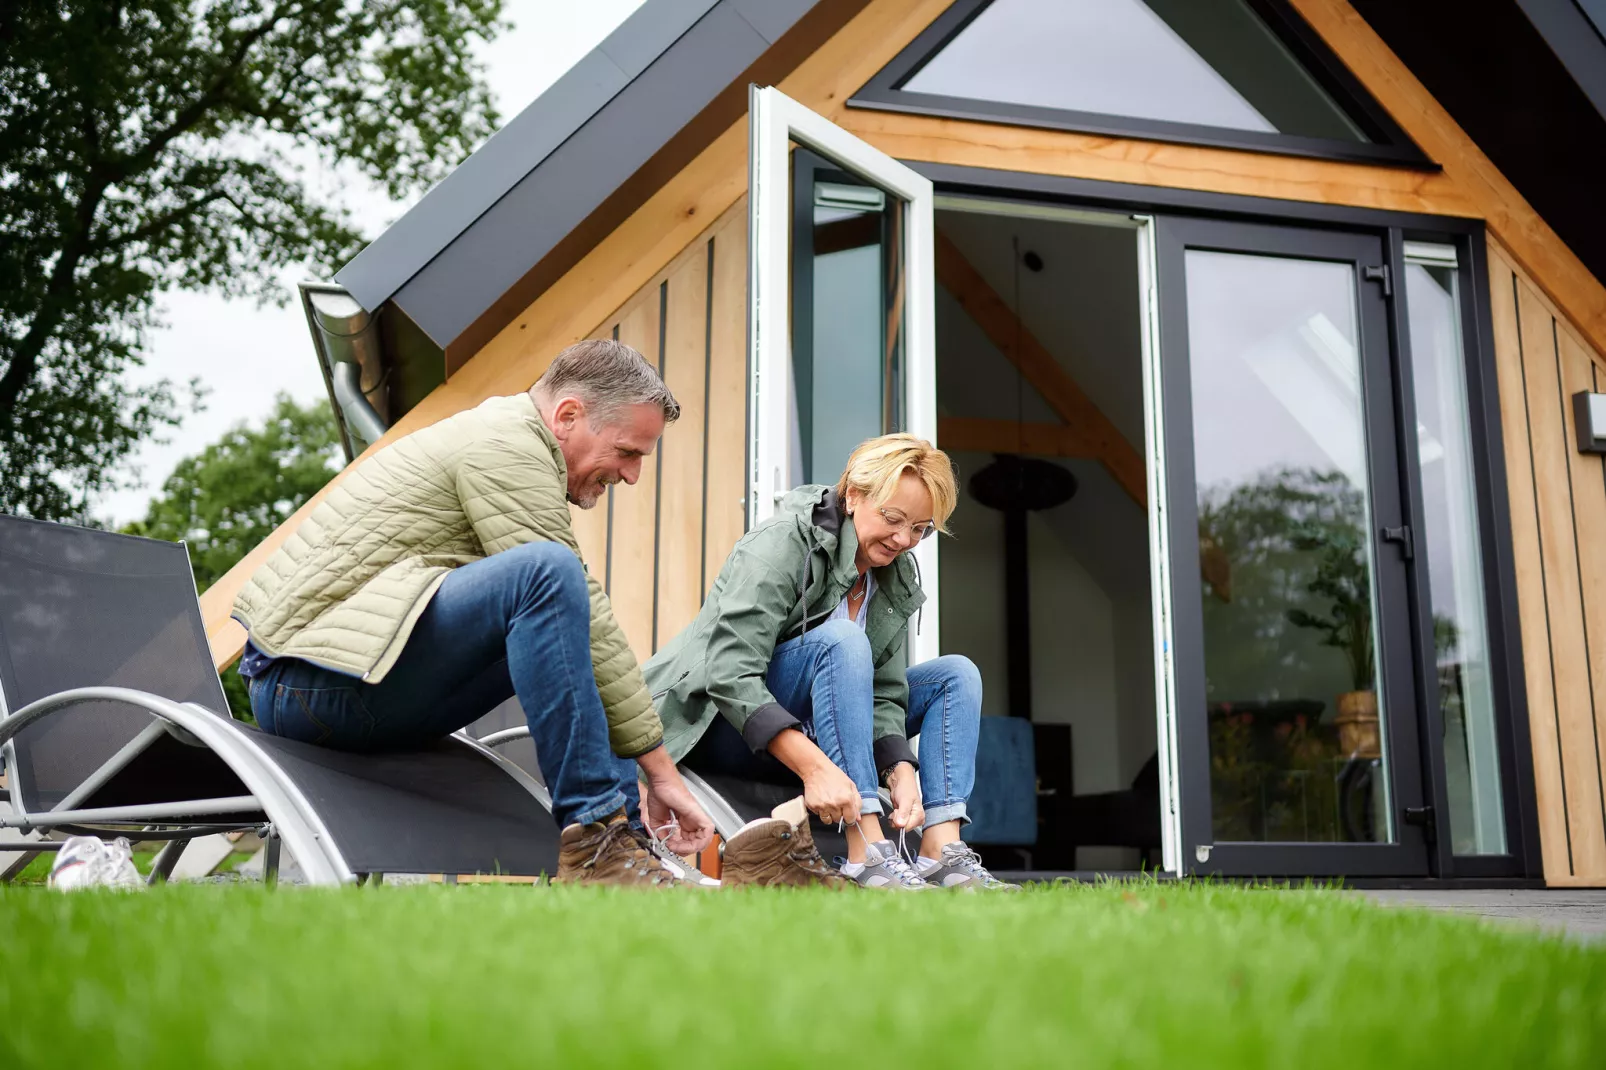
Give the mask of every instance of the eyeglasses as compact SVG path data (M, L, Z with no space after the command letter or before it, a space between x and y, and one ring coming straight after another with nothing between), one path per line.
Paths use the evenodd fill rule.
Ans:
M885 522L895 528L907 530L916 542L922 541L932 535L938 530L934 521L928 521L916 523L911 521L898 511L878 508L878 512Z

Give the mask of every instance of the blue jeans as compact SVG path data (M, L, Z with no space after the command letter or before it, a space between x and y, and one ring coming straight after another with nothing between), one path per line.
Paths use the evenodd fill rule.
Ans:
M832 762L849 775L861 793L861 813L883 813L873 750L873 660L864 630L850 621L836 619L776 647L766 676L767 687L778 702L803 723L804 729ZM967 802L974 785L982 694L980 674L971 661L960 655L947 655L908 668L909 702L905 730L909 737L919 736L919 775L927 827L955 819L968 823Z
M377 685L294 658L280 658L249 686L253 713L264 732L315 744L357 752L418 748L466 726L515 694L524 710L558 825L599 820L625 807L639 825L636 761L614 756L609 743L608 725L593 673L590 645L590 606L584 567L569 548L554 542L531 542L451 571L420 616L397 662Z

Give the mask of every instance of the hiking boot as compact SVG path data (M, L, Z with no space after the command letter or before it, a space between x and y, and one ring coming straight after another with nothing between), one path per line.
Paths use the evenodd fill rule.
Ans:
M559 868L552 882L560 883L654 887L674 887L685 885L652 851L650 837L632 826L621 809L601 822L569 825L561 832Z
M851 884L826 864L816 849L801 798L775 808L770 818L750 821L724 845L721 878L723 886L820 886L840 889Z
M1021 891L1021 886L1000 880L988 871L975 851L961 840L943 846L940 861L922 857L917 860L916 870L927 883L935 887L959 890L994 891Z
M836 863L842 875L863 887L902 891L923 891L932 888L898 852L889 839L866 845L866 860L862 863L852 863L843 858L837 858Z

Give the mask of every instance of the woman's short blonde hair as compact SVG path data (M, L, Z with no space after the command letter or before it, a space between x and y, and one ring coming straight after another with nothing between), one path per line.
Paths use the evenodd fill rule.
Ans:
M939 530L947 532L946 523L957 505L957 487L953 464L948 456L929 442L909 433L892 433L868 440L856 447L837 486L838 495L845 501L849 489L855 490L876 507L882 506L893 496L903 473L914 473L921 481L933 502L933 520Z

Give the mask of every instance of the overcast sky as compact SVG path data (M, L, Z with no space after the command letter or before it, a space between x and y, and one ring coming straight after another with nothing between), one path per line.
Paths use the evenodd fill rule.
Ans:
M259 421L269 410L274 393L283 390L302 402L327 398L307 326L298 300L283 308L246 301L227 301L213 295L175 292L162 299L165 326L148 337L146 366L130 376L138 382L167 377L182 383L195 376L212 389L203 412L191 414L165 445L148 442L137 456L143 487L104 496L94 513L117 526L142 516L150 500L181 458L199 451L237 423ZM640 0L505 0L505 16L513 26L485 50L488 78L505 124L644 2ZM391 202L380 190L343 179L345 201L372 238L410 205ZM284 280L293 287L300 275L294 272Z

